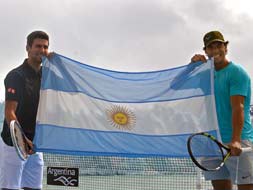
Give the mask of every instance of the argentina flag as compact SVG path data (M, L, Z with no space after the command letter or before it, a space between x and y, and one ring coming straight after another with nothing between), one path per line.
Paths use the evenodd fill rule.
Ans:
M183 66L166 70L147 72L121 72L92 67L55 53L52 58L43 60L42 80L40 94L40 99L37 116L36 131L34 142L36 151L41 152L81 155L102 155L136 157L161 156L166 157L188 157L186 142L190 134L206 131L219 139L218 127L216 115L213 84L213 66L211 62L190 64Z

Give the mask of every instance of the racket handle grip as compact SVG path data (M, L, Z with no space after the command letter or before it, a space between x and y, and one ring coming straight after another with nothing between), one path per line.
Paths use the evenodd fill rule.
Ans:
M242 148L242 153L251 152L253 150L252 147L244 147L246 148Z

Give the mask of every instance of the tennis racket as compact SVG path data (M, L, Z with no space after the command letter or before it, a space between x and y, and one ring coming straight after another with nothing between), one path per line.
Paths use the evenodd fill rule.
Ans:
M17 121L13 120L10 123L10 129L11 137L12 141L17 153L20 158L20 159L25 161L28 158L29 154L28 155L29 149L30 151L29 145L27 141L27 138L24 133L20 125Z
M219 170L230 156L230 148L227 146L218 141L215 137L207 133L203 132L199 133L197 133L192 135L188 138L187 145L188 151L191 158L195 165L199 167L201 169L207 171L215 171ZM242 152L247 152L252 151L252 147L248 147L246 148L242 148Z

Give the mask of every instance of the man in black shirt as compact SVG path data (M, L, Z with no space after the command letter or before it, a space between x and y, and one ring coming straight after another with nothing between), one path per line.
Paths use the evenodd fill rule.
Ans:
M9 72L4 80L5 88L5 118L1 135L3 141L2 145L0 165L0 187L2 190L11 189L17 189L24 188L24 190L35 189L42 189L43 165L43 160L42 153L38 153L32 154L25 162L18 158L12 143L9 126L11 120L17 120L23 128L25 134L29 139L29 145L32 149L32 143L35 132L36 117L39 100L40 85L41 79L41 68L42 56L48 56L49 38L45 32L41 31L35 31L28 35L26 49L28 54L28 58L24 60L23 64Z

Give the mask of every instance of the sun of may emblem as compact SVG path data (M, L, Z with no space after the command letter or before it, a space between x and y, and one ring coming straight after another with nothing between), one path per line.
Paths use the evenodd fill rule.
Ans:
M131 130L134 126L136 122L136 118L133 112L127 108L122 106L117 106L115 105L110 108L111 109L106 110L108 118L108 120L112 126L117 128L122 129Z

